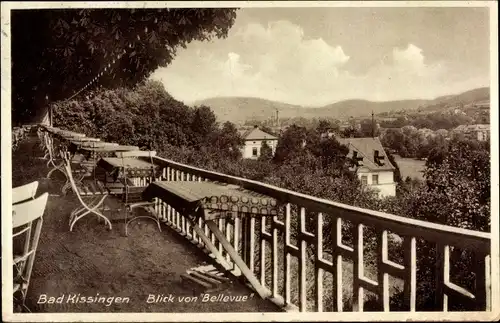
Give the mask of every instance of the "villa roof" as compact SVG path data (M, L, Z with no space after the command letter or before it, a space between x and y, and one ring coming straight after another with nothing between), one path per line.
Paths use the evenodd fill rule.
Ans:
M464 132L471 131L481 131L490 130L490 125L488 124L476 124L472 125L460 125L458 126L453 130L458 131L466 131Z
M240 134L244 140L275 140L279 139L277 137L263 131L258 128L252 128L254 129L246 130L239 130Z
M391 163L388 158L386 153L379 139L380 138L376 138L367 137L363 138L336 138L340 143L347 146L349 150L348 157L352 157L354 151L358 151L358 157L363 157L363 166L360 170L364 168L368 169L370 171L374 171L395 170L395 167ZM375 151L379 151L379 156L384 157L383 161L384 165L380 165L375 162Z

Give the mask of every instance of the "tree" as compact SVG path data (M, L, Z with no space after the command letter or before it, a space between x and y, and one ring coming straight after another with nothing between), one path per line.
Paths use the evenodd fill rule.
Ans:
M344 138L359 137L363 137L363 136L359 130L354 127L354 126L351 125L349 126L343 130L342 131L341 133Z
M272 160L273 156L272 148L267 144L267 141L263 141L262 144L260 152L260 155L258 159L262 161L267 161L265 162Z
M209 148L209 150L215 151L219 156L223 156L232 160L236 160L241 158L241 149L244 144L244 139L242 138L234 124L228 121L223 124L221 129L212 133L210 141L212 144Z
M12 44L12 97L14 121L29 121L37 112L44 111L48 103L67 98L86 85L99 73L104 72L99 81L99 85L106 88L134 85L148 76L158 67L169 65L176 53L177 48L184 47L193 40L205 41L217 37L226 37L228 31L235 21L237 9L187 8L172 9L77 9L39 10L17 10L11 12Z
M218 127L216 117L212 110L207 106L201 106L195 108L193 120L191 123L191 129L193 129L194 142L193 143L198 149L203 145L208 145L208 139L210 134L216 131L217 127Z
M316 131L321 135L326 134L335 127L333 125L330 121L322 119L320 119L318 124L316 128Z
M390 128L385 131L381 138L381 142L383 146L394 150L401 154L400 151L402 147L402 145L404 141L404 136L401 130L402 129L398 129Z
M299 155L304 150L306 143L306 139L308 134L307 130L303 127L298 126L294 124L287 128L280 137L278 143L275 154L274 159L276 162L281 163L290 157Z
M386 154L390 163L395 167L394 176L394 181L397 183L401 183L402 181L401 173L400 170L399 166L396 161L394 157L390 152L386 151Z

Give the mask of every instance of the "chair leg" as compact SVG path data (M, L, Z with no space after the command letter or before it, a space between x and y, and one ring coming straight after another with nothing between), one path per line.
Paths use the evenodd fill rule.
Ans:
M128 225L134 221L141 218L148 218L156 222L157 225L160 232L162 231L159 219L159 218L160 217L151 215L147 214L149 215L138 216L134 217L129 220L128 220L126 216L125 231L126 236L128 236Z
M70 223L70 230L71 232L75 223L86 215L92 213L96 214L99 217L103 218L111 231L112 225L110 221L106 217L96 210L104 201L107 197L107 195L104 195L99 201L97 204L90 206L86 204L83 205L83 209L81 208L74 213L72 221ZM75 215L81 212L82 211L86 211L82 213L78 215Z
M64 195L66 195L66 191L71 187L71 183L67 177L67 175L66 178L66 182L61 189L61 193ZM86 174L84 174L79 177L81 178L76 179L75 182L77 184L81 183L81 182L85 177ZM66 175L66 173L64 174Z
M49 179L50 179L50 176L56 171L60 171L67 179L67 176L65 172L62 168L64 164L62 161L59 165L55 165L54 163L51 164L55 167L54 168L50 170L47 174L46 178Z

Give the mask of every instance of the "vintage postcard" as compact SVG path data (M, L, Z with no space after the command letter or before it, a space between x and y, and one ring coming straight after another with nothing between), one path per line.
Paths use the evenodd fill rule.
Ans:
M1 4L2 114L1 140L2 230L2 320L8 322L77 321L82 322L315 321L495 321L499 319L498 70L498 11L495 1L288 1L222 1L164 2L116 1L112 2L7 2Z

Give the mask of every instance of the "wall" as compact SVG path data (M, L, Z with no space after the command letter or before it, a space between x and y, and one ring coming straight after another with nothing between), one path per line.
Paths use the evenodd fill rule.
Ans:
M247 140L249 141L245 141L245 145L244 146L241 150L243 159L244 158L251 159L257 159L260 155L260 150L262 145L265 140ZM277 140L267 140L267 144L271 147L273 155L275 153L277 145ZM253 148L257 148L257 156L253 156L252 152Z
M394 171L381 171L379 172L358 172L358 177L361 181L362 176L367 176L367 184L370 188L379 190L379 197L396 196L396 184L394 181ZM378 185L374 185L372 181L372 175L378 175Z

